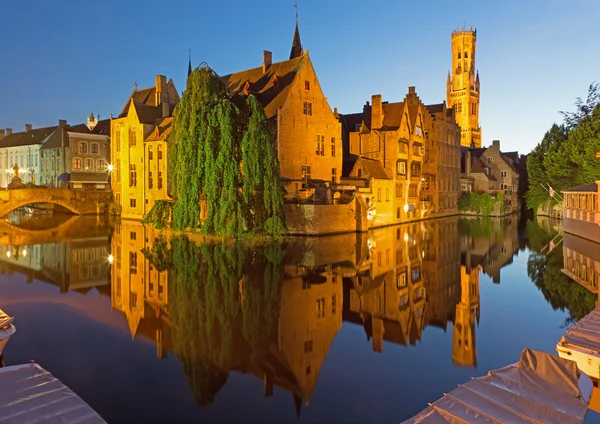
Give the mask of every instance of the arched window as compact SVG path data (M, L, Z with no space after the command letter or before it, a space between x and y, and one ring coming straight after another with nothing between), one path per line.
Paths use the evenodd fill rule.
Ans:
M73 161L73 169L76 170L81 170L82 164L82 160L79 158L75 158Z
M468 51L465 51L464 54L464 58L467 59L468 59Z
M85 170L88 171L93 171L94 169L94 163L93 159L86 159L85 164Z
M94 154L98 154L99 152L99 144L97 143L92 143L91 146L91 153Z
M98 171L102 171L106 170L106 168L105 161L102 159L100 159L96 161L96 170Z
M458 59L461 59L461 52L458 52Z
M88 151L88 146L86 142L80 142L79 145L79 152L82 153L86 154Z
M358 169L357 174L360 179L362 176L362 169Z

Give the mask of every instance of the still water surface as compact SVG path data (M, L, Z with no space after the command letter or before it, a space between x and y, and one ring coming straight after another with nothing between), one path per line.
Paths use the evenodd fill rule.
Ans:
M501 220L471 220L451 218L392 227L361 234L292 239L278 245L255 248L232 245L203 245L181 237L170 239L155 230L130 221L114 222L78 217L53 220L51 232L15 219L21 228L0 224L0 307L16 318L17 331L4 354L7 365L35 360L79 394L110 423L199 422L397 422L407 419L462 382L518 360L523 347L552 352L567 327L595 307L598 294L585 288L585 279L571 280L561 271L567 260L551 222L524 221L515 216Z

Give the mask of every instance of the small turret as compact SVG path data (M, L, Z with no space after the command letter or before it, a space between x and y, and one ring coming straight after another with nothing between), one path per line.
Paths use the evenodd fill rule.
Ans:
M98 118L92 113L91 112L90 116L88 116L86 125L90 131L94 129L98 122Z

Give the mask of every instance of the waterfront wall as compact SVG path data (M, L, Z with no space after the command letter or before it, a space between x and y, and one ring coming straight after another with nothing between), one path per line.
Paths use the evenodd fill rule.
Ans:
M367 208L362 198L356 197L348 204L326 205L294 204L285 204L284 209L287 228L290 235L322 235L352 232L360 232L367 231Z

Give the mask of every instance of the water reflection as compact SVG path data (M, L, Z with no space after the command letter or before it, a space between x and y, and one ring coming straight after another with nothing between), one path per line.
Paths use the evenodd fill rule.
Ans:
M360 330L375 355L382 355L400 345L415 349L433 335L425 330L430 327L449 334L445 355L458 371L478 367L477 332L482 319L480 285L484 279L500 285L501 270L512 263L516 253L529 247L528 274L554 309L568 309L571 319L577 319L593 308L598 298L597 284L599 258L565 236L564 259L556 238L560 230L539 221L522 222L515 216L500 220L446 218L381 229L362 234L350 234L318 238L294 238L282 244L256 248L233 243L220 245L180 237L168 238L165 233L128 220L113 225L92 220L59 222L52 230L55 242L35 245L36 238L47 236L37 230L20 229L0 238L0 274L24 273L29 281L43 281L59 287L61 291L87 292L93 287L110 298L110 306L124 317L134 343L151 342L156 348L156 359L177 358L198 405L214 404L217 393L224 390L233 373L241 373L262 382L264 397L275 396L276 386L292 397L296 414L310 404L331 347L345 325ZM21 243L2 244L8 237ZM575 285L567 276L581 282Z

